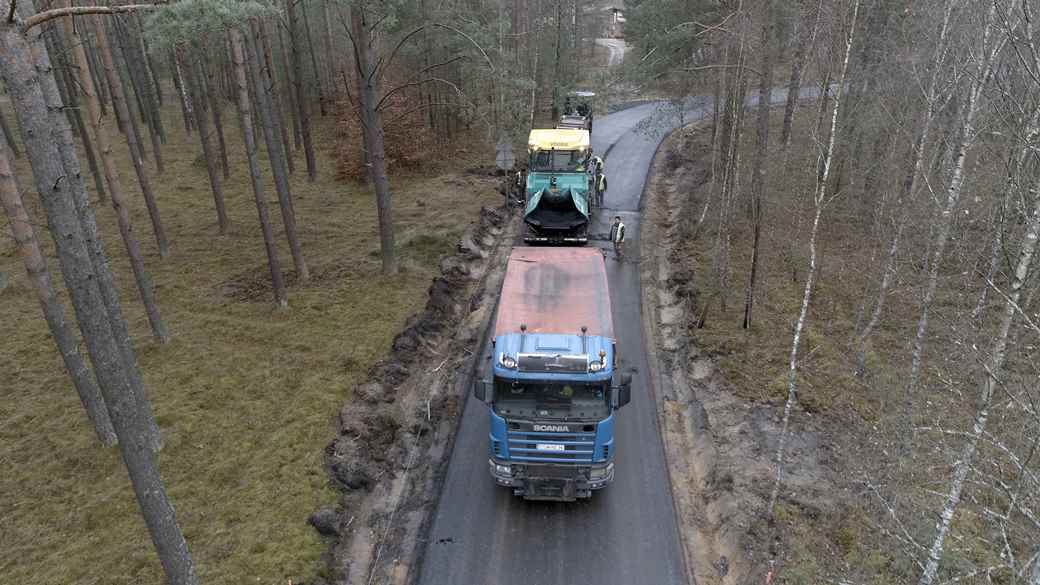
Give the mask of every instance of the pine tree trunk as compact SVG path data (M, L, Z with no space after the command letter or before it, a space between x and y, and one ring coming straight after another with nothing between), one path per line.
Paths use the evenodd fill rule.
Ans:
M144 387L125 320L123 316L117 290L103 248L95 217L83 182L74 139L66 117L60 114L64 109L46 46L38 28L29 32L30 52L37 77L28 77L26 82L38 85L42 92L47 110L50 115L51 134L48 138L57 149L56 155L48 150L46 155L55 159L33 159L31 152L30 159L35 173L37 164L47 172L43 178L37 178L36 184L55 185L47 180L68 182L60 188L52 188L65 197L71 197L77 214L91 264L92 276L104 304L110 329L115 339L127 376L126 390L140 410L137 415L142 422L149 448L158 451L162 445L161 435L147 402ZM36 115L31 113L36 104L30 100L22 111L16 110L21 123L31 124ZM19 2L19 10L31 11L31 0ZM60 175L54 177L52 164L60 164ZM95 374L99 376L95 362Z
M248 87L245 56L243 49L242 35L238 29L232 28L229 32L232 64L234 71L239 118L249 167L255 202L263 235L271 277L275 304L279 308L287 308L287 296L272 228L270 222L261 169L259 163Z
M797 379L798 357L801 338L807 319L817 272L817 235L823 209L826 203L828 177L830 172L838 130L838 121L843 100L851 51L853 44L857 18L860 6L859 0L853 0L852 13L846 32L843 60L835 94L834 103L826 145L820 156L820 161L813 200L815 212L809 240L810 254L809 266L803 293L800 311L795 326L788 365L787 378L788 395L785 405L781 431L775 461L775 480L769 502L767 514L772 520L782 484L784 457L792 408L797 399Z
M104 180L98 164L94 146L84 123L75 86L71 76L67 53L58 27L52 27L49 34L44 32L44 39L47 44L48 51L53 55L60 55L61 71L55 72L54 76L59 94L63 97L61 101L69 106L66 110L69 114L73 127L83 146L99 202L103 203L107 201L107 191L104 185Z
M316 159L311 129L311 112L307 92L305 91L301 50L299 43L299 20L296 16L292 4L292 0L289 0L289 30L295 69L298 73L295 78L296 103L298 108L308 177L308 182L315 182L317 177ZM304 10L304 23L306 40L310 50L319 96L319 102L322 108L322 116L324 116L324 92L321 87L320 78L314 56L309 26L306 21L306 14Z
M329 10L329 5L332 0L320 0L322 8L322 43L323 47L326 81L327 99L331 102L336 99L337 76L334 58L339 55L333 49L334 44L333 40L332 27L333 22ZM322 114L324 117L325 113L323 110Z
M65 318L65 310L55 291L47 265L27 213L24 208L15 176L4 147L0 146L0 200L7 215L18 253L23 259L26 270L35 291L49 329L84 408L98 438L104 447L111 447L118 442L101 392L78 350L78 343Z
M276 28L279 47L278 57L281 61L284 74L282 78L282 92L278 88L278 78L266 22L260 21L259 26L260 39L257 45L258 55L261 65L260 73L272 104L270 113L277 126L282 143L286 167L289 174L295 174L294 146L290 139L289 131L284 119L283 92L289 101L289 113L295 140L295 148L299 148L301 141L298 129L293 87L291 80L293 73L290 69L285 42L281 33L281 27ZM260 114L261 108L257 107L257 114Z
M356 56L362 76L362 84L359 89L360 99L360 111L363 124L366 149L369 155L369 175L375 191L378 213L383 274L392 275L398 271L394 239L391 204L391 197L385 165L385 152L382 123L380 113L376 108L378 87L372 53L372 40L362 11L359 7L355 7L351 12L353 36L358 52Z
M96 90L102 115L108 116L108 111L107 106L110 102L110 95L109 90L100 71L100 65L97 60L97 57L93 49L93 43L89 43L85 48L87 58L88 68ZM121 126L119 126L120 133L125 133L125 129Z
M216 132L224 180L231 176L221 112L222 106L218 96L213 70L209 63L207 52L203 51L200 66L203 70L202 83L209 102L209 107L212 113L213 123Z
M150 218L160 258L164 258L168 255L169 249L164 227L162 223L155 195L149 178L142 161L142 150L140 146L136 125L131 123L126 137L133 167L137 176ZM122 81L116 67L106 29L103 21L97 19L95 23L97 46L105 76L112 90L113 109L117 117L125 120L132 120L133 116L128 107L128 101L124 95Z
M217 214L219 235L225 235L230 224L226 209L221 177L217 169L218 154L213 151L207 117L208 101L195 60L190 56L185 55L185 48L181 46L176 49L181 59L183 76L182 81L186 86L191 97L192 109L196 114L194 118L205 161L209 180Z
M164 131L161 126L161 116L156 98L152 94L151 81L145 67L147 60L139 50L139 43L131 30L124 26L116 18L115 25L111 27L120 49L113 51L117 70L123 80L124 92L127 78L137 99L127 101L132 117L139 117L148 128L158 175L165 172L161 149ZM140 107L140 112L134 109ZM121 74L125 71L126 75Z
M294 0L287 0L288 25L290 46L293 65L296 74L293 80L293 85L295 93L295 103L298 110L298 114L307 167L308 181L313 183L316 179L316 162L314 148L311 134L309 106L307 96L303 86L303 73L302 52L299 41L299 20L296 15ZM324 100L323 96L319 95L319 99Z
M1 108L0 110L0 129L2 132L7 146L13 154L15 158L20 158L21 153L16 142L15 136L9 126Z
M87 200L81 179L70 171L79 171L69 128L55 98L57 92L46 51L36 31L30 31L31 48L16 23L0 22L0 73L11 90L17 115L28 139L26 147L70 297L114 427L133 487L169 583L173 585L197 585L197 580L192 559L163 486L151 442L153 438L150 414L142 395L136 395L128 380L130 362L125 359L110 313L119 309L110 305L99 290L109 276L97 272L87 241L79 205ZM19 5L21 16L32 10L31 0L26 0Z
M296 102L297 97L295 80L302 72L294 69L291 53L290 42L282 33L279 27L277 36L278 42L278 56L283 71L282 82L282 91L278 93L274 66L271 52L270 43L265 33L264 39L264 51L268 74L271 79L271 89L274 99L274 105L279 117L284 110L280 96L284 95L288 101L289 117L292 133L292 142L291 147L288 138L288 126L281 123L283 144L288 158L289 172L294 173L293 153L304 145L299 117L299 108Z
M308 3L301 1L302 20L305 36L307 42L311 65L314 75L314 82L318 92L319 111L323 118L326 114L326 100L327 94L321 72L319 68L312 36L311 26L306 7Z
M63 21L73 56L78 66L79 80L85 96L90 120L94 135L94 141L98 148L112 204L117 216L120 232L129 257L132 270L154 337L161 345L169 342L169 335L161 318L154 296L150 279L144 267L144 263L139 244L133 231L120 178L105 125L106 116L102 115L93 81L88 73L87 58L83 43L72 25L72 17L65 17Z
M299 281L304 282L309 281L309 271L301 250L296 228L295 214L292 205L290 186L285 164L285 155L278 134L278 124L272 114L272 102L270 88L265 82L259 55L261 42L258 37L262 34L260 25L253 23L253 34L246 37L246 48L253 72L255 94L260 112L265 140L279 198L280 208L287 237Z

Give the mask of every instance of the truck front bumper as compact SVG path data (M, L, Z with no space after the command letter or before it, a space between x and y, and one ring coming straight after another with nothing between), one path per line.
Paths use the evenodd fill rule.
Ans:
M573 501L579 499L591 497L592 491L601 489L612 483L614 476L614 462L583 465L519 464L489 458L489 468L491 475L498 485L512 488L514 495L521 496L529 500Z

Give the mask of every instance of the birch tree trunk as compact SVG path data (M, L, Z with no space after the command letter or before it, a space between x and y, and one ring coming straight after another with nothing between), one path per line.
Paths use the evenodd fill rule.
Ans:
M931 62L932 71L924 94L925 104L924 115L914 141L908 172L902 186L901 196L896 204L905 205L915 198L923 172L925 156L933 123L939 106L938 84L943 78L945 57L948 49L949 31L950 24L955 2L947 0L940 30ZM903 214L898 220L896 232L889 247L878 293L870 318L857 338L857 375L861 375L865 372L866 362L866 344L881 319L891 284L896 272L896 262L907 220L907 214Z
M1040 235L1040 198L1035 180L1031 189L1031 209L1026 221L1026 225L995 342L981 374L977 399L977 409L971 431L968 436L966 444L957 459L945 498L944 505L935 529L936 533L924 563L918 585L930 585L934 582L940 566L946 538L960 501L965 482L972 468L978 445L985 431L994 394L1003 382L1003 368L1007 354L1009 333L1018 313L1018 305L1024 285L1029 275L1029 271ZM1036 127L1029 134L1036 136ZM1024 148L1029 148L1028 142Z
M256 96L269 157L277 191L284 225L298 279L302 282L309 280L309 271L302 253L296 229L295 215L292 205L292 198L285 161L286 156L278 135L279 124L275 120L272 112L273 108L270 89L266 82L260 60L260 42L258 38L262 32L259 26L253 23L253 34L246 37L246 50L253 68L254 92Z
M263 235L267 257L272 279L272 288L276 307L283 309L287 307L287 296L274 237L270 222L261 169L259 163L247 79L245 57L241 32L236 28L232 28L229 32L240 126L242 131L255 202Z
M161 345L169 342L169 335L159 313L149 277L144 266L143 256L132 226L119 174L105 125L106 116L101 113L99 101L91 77L88 73L87 58L82 41L72 24L72 17L64 17L63 22L67 36L70 40L73 56L78 66L79 80L84 93L94 135L94 141L98 148L113 208L116 212L120 232L129 257L132 270L154 337Z
M830 120L830 127L826 145L820 156L820 163L813 200L815 211L809 242L810 254L808 272L805 283L799 315L795 324L788 366L787 378L788 394L783 414L781 433L775 458L775 480L768 506L767 515L772 519L782 483L783 463L792 409L797 400L797 365L801 336L806 324L813 287L817 273L817 235L821 217L826 202L826 193L838 128L837 124L842 106L850 56L853 44L860 4L859 0L853 0L851 17L845 28L844 53Z
M128 124L127 142L133 167L137 176L150 218L160 258L166 258L170 250L153 189L141 157L141 149L136 126ZM113 108L117 117L125 120L132 120L122 83L114 61L111 47L103 21L95 17L97 47L105 74L112 92Z
M383 274L392 275L398 272L393 229L391 202L391 195L385 165L385 148L381 117L377 107L378 80L372 54L372 38L361 6L355 6L351 11L353 38L356 45L356 63L361 73L360 102L360 110L369 165L369 176L375 191L378 214Z
M79 205L87 201L67 123L55 98L57 92L46 50L36 31L30 31L29 40L20 30L21 20L32 7L31 0L19 2L17 17L13 23L0 22L0 73L11 93L16 113L27 140L26 147L38 191L42 200L68 291L112 421L134 490L169 583L173 585L197 585L193 562L160 478L153 449L150 413L142 395L136 395L129 381L129 362L125 359L110 315L115 308L104 297L103 287L110 277L97 271L97 266L107 273L107 266L96 262L90 249L99 243L83 221ZM87 237L95 238L88 245Z
M965 161L968 152L974 144L976 137L975 121L980 109L983 92L990 83L994 63L1005 43L1005 38L993 39L996 5L991 3L983 28L977 63L962 110L958 142L952 154L945 199L936 227L936 237L930 260L925 293L921 305L921 314L918 321L908 381L904 401L904 414L906 428L913 434L914 398L918 384L930 309L937 290L939 266L942 262L965 179Z
M52 336L83 406L99 440L104 447L111 447L118 442L101 392L78 350L78 342L65 319L65 310L53 287L51 276L28 215L25 211L16 178L4 148L0 147L0 199L9 221L19 255L21 256Z

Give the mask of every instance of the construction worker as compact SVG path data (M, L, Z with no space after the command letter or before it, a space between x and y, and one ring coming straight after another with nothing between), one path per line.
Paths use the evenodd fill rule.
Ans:
M596 201L598 206L602 207L604 195L607 188L607 180L605 174L599 173L597 176L595 188Z
M610 239L613 245L616 260L622 260L623 250L622 250L625 238L625 226L622 222L620 216L615 216L610 232Z

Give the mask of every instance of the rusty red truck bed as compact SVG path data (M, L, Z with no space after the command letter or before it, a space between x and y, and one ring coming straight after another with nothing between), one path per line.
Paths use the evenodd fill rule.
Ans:
M587 328L587 335L614 338L607 277L602 252L594 248L550 247L516 247L511 252L503 285L496 322L495 337L520 332L521 323L526 325L528 333L580 334L583 326Z

